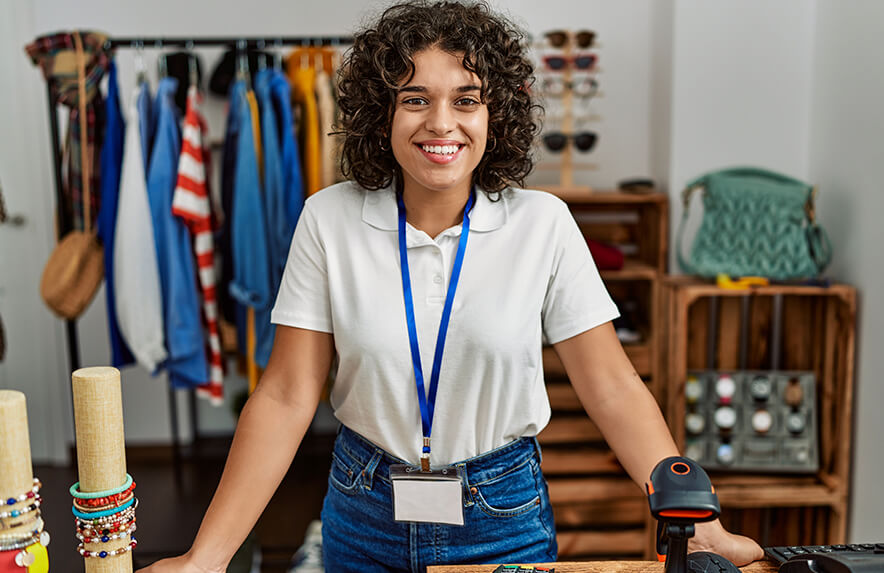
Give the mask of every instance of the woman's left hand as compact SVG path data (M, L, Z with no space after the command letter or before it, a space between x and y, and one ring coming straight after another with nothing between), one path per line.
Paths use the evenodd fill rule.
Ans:
M695 536L688 541L688 552L701 551L709 551L723 556L739 567L764 558L764 553L761 547L753 540L747 537L733 534L724 529L718 519L711 522L697 523L695 527Z

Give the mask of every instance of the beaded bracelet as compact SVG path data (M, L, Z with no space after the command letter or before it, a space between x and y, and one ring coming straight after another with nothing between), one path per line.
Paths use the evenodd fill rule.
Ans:
M34 484L32 488L29 492L20 495L16 497L10 497L4 501L0 500L0 506L4 505L14 505L25 501L29 499L33 499L39 491L42 485L39 479L35 478L33 479Z
M22 509L12 510L4 512L0 512L0 519L4 519L10 517L14 518L19 516L30 512L35 510L39 508L42 502L42 498L38 494L34 499L32 504Z
M131 519L118 522L103 527L101 526L84 526L77 523L76 531L85 535L92 536L101 534L105 535L117 532L127 528L136 522L134 515Z
M72 513L77 517L82 519L91 520L91 519L105 517L117 514L133 505L136 500L133 496L133 498L121 506L117 508L101 511L86 513L81 512L72 506Z
M123 547L109 551L90 551L86 550L83 543L79 544L77 549L81 556L88 558L105 558L123 554L133 550L137 545L137 540L133 537L130 543Z
M75 498L75 504L81 507L93 507L110 506L122 499L127 499L129 495L131 495L137 485L133 482L130 487L120 493L109 496L91 499Z
M127 472L125 483L121 486L108 490L97 492L80 492L79 489L80 482L79 481L72 485L69 490L71 496L80 499L93 499L110 496L121 493L126 490L132 485L133 481L132 477Z
M7 543L0 543L0 552L12 551L14 550L23 548L38 542L40 541L40 535L32 535L19 541Z
M38 534L43 531L44 523L38 512L37 517L27 522L20 522L18 526L28 523L34 523L33 527L29 527L25 536L33 536ZM23 536L22 532L12 534L8 533L0 535L0 544L7 540L11 540L16 541L21 540Z
M1 521L0 522L0 531L3 531L7 529L13 529L30 523L40 519L41 515L41 511L37 511L32 515L28 514L28 516L17 522L7 524Z
M83 505L78 499L74 498L73 502L73 506L83 513L93 513L111 509L117 508L123 505L134 497L134 493L131 492L126 495L115 500L114 502L103 505Z
M77 521L83 523L91 525L99 525L107 523L112 523L126 519L135 515L135 510L138 506L138 499L136 496L134 504L115 513L114 514L102 517L96 517L92 514L83 514L87 517L77 517Z
M133 524L128 529L116 533L108 534L104 534L99 537L91 537L78 532L76 537L85 544L94 543L107 543L113 540L120 539L130 535L137 530L137 526Z

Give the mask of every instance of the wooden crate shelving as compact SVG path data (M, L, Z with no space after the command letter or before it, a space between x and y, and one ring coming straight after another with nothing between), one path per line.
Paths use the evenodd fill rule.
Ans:
M727 527L757 539L763 545L809 545L845 543L846 535L852 420L856 310L856 290L849 286L767 286L746 291L722 290L712 284L685 277L670 277L664 282L662 307L669 330L664 338L665 346L667 420L680 447L684 446L684 386L688 370L714 368L722 370L755 369L812 370L816 374L819 424L820 470L814 475L763 475L711 472L723 509L722 521Z
M548 481L558 532L559 554L562 559L615 559L651 557L649 529L650 519L645 496L626 474L604 441L597 427L589 420L566 375L563 366L552 347L543 350L544 371L553 414L549 425L538 437L543 447L543 469ZM640 343L623 345L637 371L662 405L662 376L659 357L662 332L660 305L660 290L668 259L668 196L661 193L643 194L597 191L592 193L557 188L553 191L566 201L586 237L618 246L627 255L624 268L614 271L600 271L606 287L617 300L636 300L643 322L638 327L643 337Z

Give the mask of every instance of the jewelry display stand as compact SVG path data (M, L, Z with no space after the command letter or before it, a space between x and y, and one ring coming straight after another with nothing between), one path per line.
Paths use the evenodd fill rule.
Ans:
M112 490L124 484L127 480L120 372L114 367L91 367L77 370L72 374L72 390L73 394L79 479L79 490L84 493ZM133 569L131 550L121 554L100 558L85 558L85 573L132 573ZM112 551L129 546L131 534L105 543L95 542L84 544L87 551Z
M9 390L0 390L0 510L4 513L21 512L24 516L30 506L36 502L36 494L26 493L30 497L25 498L22 493L36 491L32 465L25 395L19 391ZM38 542L33 542L27 547L20 547L13 569L28 572L48 571L48 559L45 547ZM30 538L35 524L34 520L17 517L15 513L11 516L0 519L0 535L3 539ZM7 502L20 497L24 498L12 505ZM43 540L48 544L48 535L44 535ZM24 563L18 563L24 557ZM41 510L33 509L37 513Z

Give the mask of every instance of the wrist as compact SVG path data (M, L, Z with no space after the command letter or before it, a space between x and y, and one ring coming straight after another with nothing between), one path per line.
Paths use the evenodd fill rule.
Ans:
M227 569L227 563L221 564L214 560L202 557L192 548L182 557L184 557L188 566L196 573L226 573Z

